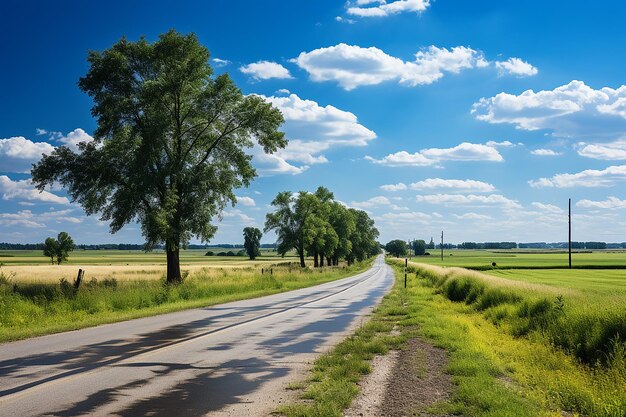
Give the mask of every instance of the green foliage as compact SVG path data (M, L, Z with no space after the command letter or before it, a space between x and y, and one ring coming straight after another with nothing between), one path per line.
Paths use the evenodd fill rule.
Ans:
M308 253L313 255L317 266L322 264L325 257L336 266L341 258L346 259L350 263L363 260L378 253L378 246L375 240L378 236L378 230L374 227L374 223L365 212L347 208L335 201L332 192L323 187L319 187L314 194L303 191L294 196L291 192L280 192L271 204L275 207L275 211L266 215L265 231L275 230L277 234L278 254L284 253L294 248L299 255L301 267L305 267L304 256Z
M401 257L407 255L407 245L405 241L401 240L392 240L385 245L385 250L392 255L396 257Z
M416 256L421 256L425 254L426 250L426 244L424 240L413 240L415 241L411 242L413 251Z
M59 232L57 239L49 237L45 240L43 254L51 259L51 263L54 263L54 259L56 258L56 263L59 265L68 259L69 254L75 247L73 240L67 232Z
M254 260L258 256L260 255L260 240L262 236L261 232L258 228L252 227L246 227L243 229L244 241L244 245L245 251L248 255L250 260Z
M208 49L200 44L194 34L183 35L171 29L152 44L142 38L136 43L123 39L102 52L91 51L88 56L89 70L79 81L79 87L94 100L92 112L98 123L93 142L82 142L77 153L66 146L59 147L41 159L32 170L33 180L40 191L58 181L66 188L70 197L81 204L88 215L99 213L102 220L110 222L111 232L116 232L130 222L139 221L148 250L165 242L168 257L168 281L181 282L178 251L194 236L207 242L217 230L210 222L229 203L236 203L233 188L247 186L256 175L250 155L244 152L257 142L268 154L286 146L287 142L279 128L283 121L281 112L257 95L243 95L226 73L213 78Z

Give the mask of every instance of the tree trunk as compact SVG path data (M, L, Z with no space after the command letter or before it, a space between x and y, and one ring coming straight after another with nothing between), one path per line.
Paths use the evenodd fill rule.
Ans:
M180 270L179 253L179 246L175 244L171 243L166 244L167 267L166 282L169 284L178 284L182 282L182 278Z
M332 262L330 257L327 257L326 260L327 260L327 264L328 266L332 266Z
M317 252L315 252L314 255L314 266L316 269L319 265L319 256Z
M324 253L320 254L320 267L324 267L324 254L322 254Z
M307 265L305 264L304 251L304 247L302 246L297 250L300 260L300 264L301 268L303 268Z

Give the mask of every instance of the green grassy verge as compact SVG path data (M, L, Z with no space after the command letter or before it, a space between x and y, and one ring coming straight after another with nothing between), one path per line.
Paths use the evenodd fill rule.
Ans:
M514 327L493 318L503 314L496 309L507 303L520 303L528 317L521 319L527 326L534 313L539 313L538 320L543 317L540 309L527 308L534 302L517 297L529 297L528 288L512 297L499 287L492 295L489 289L483 288L481 296L471 296L472 302L453 301L448 297L465 287L458 282L447 289L432 271L423 272L412 268L407 290L403 288L403 265L392 262L398 279L391 293L385 297L368 322L336 347L315 362L311 378L303 383L294 384L293 388L302 390L302 402L283 406L277 411L289 417L340 416L358 394L358 382L363 375L370 372L369 361L375 354L384 354L389 349L401 347L408 338L418 336L446 350L450 356L447 371L452 377L455 387L450 400L433 405L428 412L433 415L463 415L476 417L537 416L626 416L626 375L623 352L613 351L607 362L590 365L548 342L539 328L519 335L511 332ZM496 298L506 302L485 307ZM395 327L401 332L393 337L390 330ZM541 297L530 294L534 300Z
M37 283L15 283L0 273L0 343L19 339L159 314L191 308L207 306L282 292L310 286L350 276L368 269L373 261L370 260L347 267L319 269L293 269L286 267L274 266L272 275L262 275L254 268L230 269L204 269L187 277L181 285L175 286L166 285L163 280L139 281L92 280L84 283L75 294L70 283L53 284Z
M502 282L483 280L477 275L457 269L439 270L409 265L409 271L412 275L408 298L418 306L414 320L420 327L420 333L451 352L450 364L448 369L458 387L452 401L440 407L441 412L478 416L512 416L559 415L562 410L576 415L626 417L626 346L620 336L626 324L624 307L606 305L601 309L599 304L574 306L568 304L568 296L576 300L575 294L563 297L550 293L543 293L539 287L519 287ZM403 265L394 261L394 265L399 275Z

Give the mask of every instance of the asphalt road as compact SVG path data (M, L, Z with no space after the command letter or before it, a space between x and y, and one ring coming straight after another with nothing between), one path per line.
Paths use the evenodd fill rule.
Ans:
M100 415L133 416L266 416L282 402L289 400L289 392L284 389L290 381L303 377L312 360L354 329L392 285L393 272L379 256L372 268L362 274L318 286L260 298L145 318L15 342L0 345L0 416L51 416Z

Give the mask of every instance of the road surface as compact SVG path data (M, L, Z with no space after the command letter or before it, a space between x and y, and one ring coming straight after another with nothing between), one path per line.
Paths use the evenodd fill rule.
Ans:
M312 360L353 330L392 285L393 273L380 256L368 271L352 277L313 287L265 297L100 326L0 345L0 416L73 416L77 415L156 416L266 416L290 395L285 389L288 382L304 376Z

